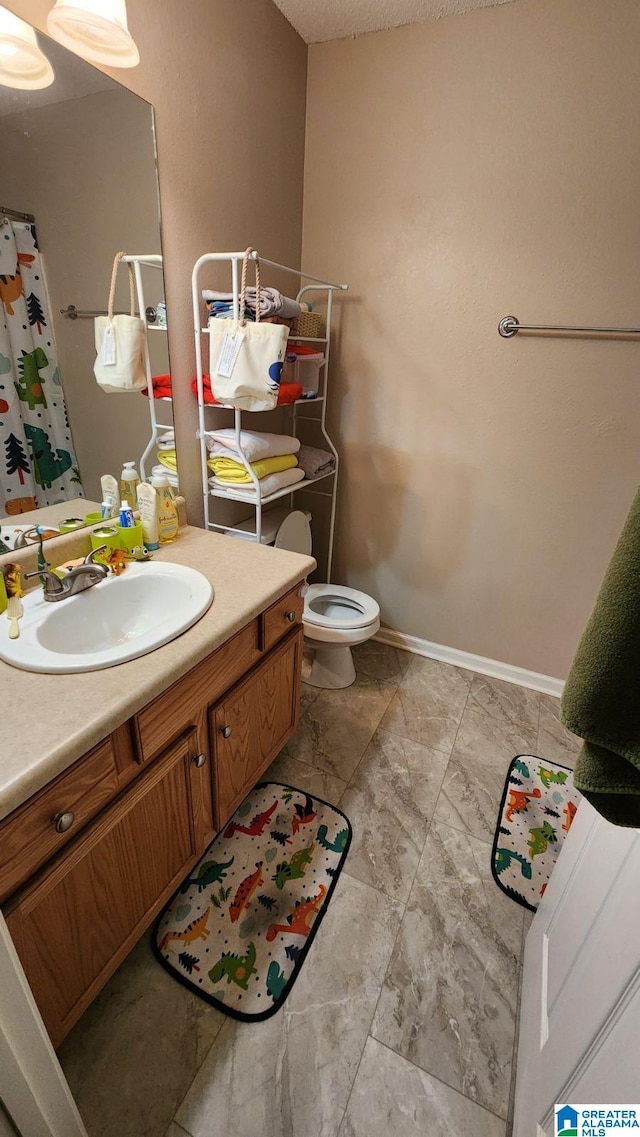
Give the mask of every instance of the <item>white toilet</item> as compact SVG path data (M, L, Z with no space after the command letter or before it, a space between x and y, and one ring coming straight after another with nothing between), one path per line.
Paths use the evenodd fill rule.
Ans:
M351 648L366 641L378 631L380 626L380 611L378 603L372 598L364 593L345 586L328 584L312 584L306 592L303 620L305 641L314 650L310 672L303 676L303 681L317 687L337 689L347 687L354 682L356 675Z
M308 587L304 599L303 627L306 647L311 650L311 663L309 671L303 671L303 682L320 688L335 689L346 688L354 682L356 674L352 656L352 647L365 642L380 629L380 611L378 603L368 595L346 586L327 584L313 584ZM263 541L279 548L311 556L312 544L309 512L300 510L274 509L263 516ZM251 523L247 523L247 537L256 532Z

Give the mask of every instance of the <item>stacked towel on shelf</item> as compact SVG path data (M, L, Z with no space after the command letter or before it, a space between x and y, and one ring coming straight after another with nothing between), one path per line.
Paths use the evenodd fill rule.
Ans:
M172 398L171 378L170 374L164 374L152 377L153 395L154 399ZM140 393L148 397L148 392L146 386Z
M208 466L220 481L226 483L254 485L251 476L243 463L230 457L214 457L209 459ZM264 459L250 463L251 468L257 479L263 479L270 475L279 473L297 467L297 458L293 453Z
M311 479L327 475L335 470L336 462L335 456L331 453L318 448L302 445L298 454L298 465L304 470L305 476Z
M309 307L282 295L277 289L268 287L260 289L260 312L261 318L277 316L287 319L294 319L298 317L302 310L308 311ZM233 316L233 293L213 291L206 289L201 293L211 316L218 319ZM248 287L245 292L246 304L246 317L251 320L255 319L256 303L256 287Z
M151 474L152 477L161 476L166 476L167 480L172 487L177 490L179 488L177 471L175 471L169 468L164 464L158 464L152 467Z
M294 403L303 396L304 390L301 384L293 382L288 383L280 383L277 402L279 406ZM210 377L207 375L203 375L203 400L206 405L220 405L218 401L213 395L211 390ZM191 382L192 390L197 399L197 379L193 378Z
M305 473L298 466L281 472L268 475L259 482L260 495L262 499L279 490L295 484L304 479ZM243 494L250 494L256 497L256 491L253 484L241 485L222 480L217 475L208 480L213 489L241 489Z
M240 444L245 455L250 462L286 455L296 454L300 449L300 441L296 437L277 434L252 432L248 430L241 430L240 435ZM236 433L232 427L208 432L207 437L207 445L211 457L230 457L237 453Z

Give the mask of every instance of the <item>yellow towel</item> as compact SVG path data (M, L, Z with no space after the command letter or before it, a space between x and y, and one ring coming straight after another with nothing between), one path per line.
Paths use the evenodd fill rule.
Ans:
M212 457L208 462L209 467L217 477L226 482L237 484L251 484L252 480L246 468L242 463L230 458L222 457ZM297 457L293 455L285 455L263 459L250 464L258 479L262 479L268 475L281 472L297 466Z
M157 455L158 461L167 468L173 472L177 472L177 457L175 448L168 450L158 450Z

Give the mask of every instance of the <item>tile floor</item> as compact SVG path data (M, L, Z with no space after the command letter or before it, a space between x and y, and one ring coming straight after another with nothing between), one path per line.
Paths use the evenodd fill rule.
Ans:
M490 873L490 847L507 766L516 753L530 752L570 765L580 744L559 723L557 699L373 643L356 650L357 682L350 690L333 692L304 688L300 729L267 774L339 804L353 822L354 842L328 912L301 975L281 1012L266 1022L249 1026L228 1019L180 986L152 959L146 937L130 955L60 1049L60 1058L91 1137L378 1137L506 1136L509 1116L521 962L527 915L497 888Z

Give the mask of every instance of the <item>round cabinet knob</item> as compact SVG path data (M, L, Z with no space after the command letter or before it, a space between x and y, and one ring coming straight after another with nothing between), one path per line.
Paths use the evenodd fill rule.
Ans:
M293 611L286 611L284 615L286 621L290 623L294 622L296 618L296 613Z
M192 760L194 764L197 768L201 768L205 765L206 761L206 756L203 752L192 756Z
M231 736L232 732L232 727L230 726L219 727L219 733L223 738L227 739Z
M53 817L52 822L57 833L64 833L70 829L74 822L75 816L72 811L58 813Z

